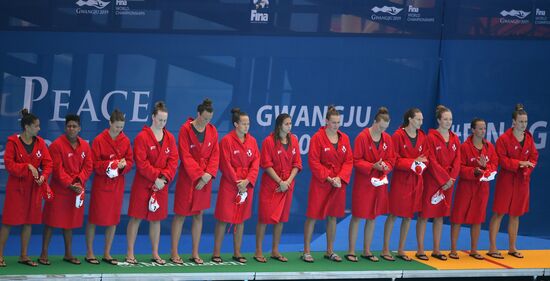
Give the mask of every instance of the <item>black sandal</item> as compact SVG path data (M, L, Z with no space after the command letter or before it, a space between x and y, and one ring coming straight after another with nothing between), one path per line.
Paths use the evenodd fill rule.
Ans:
M103 256L102 261L103 261L109 264L114 265L118 265L118 260L114 258L109 259L104 257Z
M218 264L223 263L223 259L219 256L212 256L211 259L211 261Z
M347 259L345 260L347 260L351 262L358 262L358 259L356 255L352 254L347 254L343 256Z
M361 259L362 258L366 259L372 262L379 262L379 259L375 256L371 254L372 255L361 255Z
M98 259L96 258L89 258L85 257L84 260L88 263L95 265L99 265L100 263Z
M241 256L232 256L232 258L233 260L238 262L241 263L247 263L247 259L245 257Z
M21 264L22 264L33 267L37 267L39 265L33 261L29 259L26 260L19 260L18 263Z
M418 259L424 261L428 261L429 259L427 255L425 254L420 254L416 253L415 256Z
M436 253L432 253L431 256L432 257L433 257L442 261L446 261L447 260L447 256L446 255L441 253L437 254Z

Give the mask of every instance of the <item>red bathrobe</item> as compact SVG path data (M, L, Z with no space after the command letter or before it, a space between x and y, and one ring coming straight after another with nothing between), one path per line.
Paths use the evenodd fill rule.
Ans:
M276 182L264 171L261 182L259 201L259 222L263 224L276 224L282 222L287 222L289 217L292 198L295 184L294 179L286 192L275 192L280 185ZM299 172L302 168L302 163L300 155L300 151L297 137L291 134L291 140L286 150L280 141L276 141L272 132L270 135L266 137L262 144L261 160L260 165L263 169L272 168L275 172L282 180L286 181L289 177L293 168L297 168Z
M342 132L338 131L338 139L337 150L328 138L325 131L327 127L321 127L313 136L311 139L308 161L312 175L308 197L308 204L306 216L313 219L322 220L328 216L335 217L340 217L344 216L346 200L346 187L350 180L353 167L353 155L352 150L348 136ZM334 187L325 179L328 177L340 177L342 186L339 188Z
M75 208L75 199L78 194L69 188L70 184L79 183L85 190L85 184L93 170L93 156L89 144L78 136L76 148L73 148L65 134L63 134L54 141L50 147L50 152L54 162L53 169L53 175L50 184L51 188L54 193L54 200L45 202L43 213L43 223L52 227L67 229L78 228L82 226L85 207Z
M28 168L28 164L31 164L40 171L42 176L44 176L44 182L47 183L53 164L46 144L42 138L36 137L35 144L32 152L28 155L22 142L19 138L19 135L15 134L8 137L4 157L4 162L8 175L2 215L2 224L11 225L34 224L40 224L42 217L42 199L40 193L40 188L35 182L35 180L31 172Z
M178 155L176 142L174 136L164 128L163 130L164 136L162 141L162 145L157 141L153 132L148 126L144 126L142 130L136 137L134 141L134 159L136 166L136 172L131 189L130 201L128 211L128 215L135 218L151 221L157 221L165 219L168 213L168 190L170 182L174 179L178 164ZM156 179L163 175L168 182L162 190L156 192L156 197L160 208L154 212L149 211L149 200L153 192L153 186Z
M536 165L538 158L538 151L536 150L532 135L527 130L525 133L523 148L513 134L513 129L511 128L496 140L496 151L498 155L501 168L497 176L494 202L493 205L493 212L500 214L508 214L512 216L520 216L526 213L529 208L529 200L530 178L533 168L519 168L519 161L530 161Z
M178 139L178 149L181 162L179 168L178 178L176 186L174 205L174 213L184 216L197 215L203 210L210 208L212 188L212 183L217 172L219 163L219 155L218 134L216 128L212 124L208 124L205 129L204 143L200 143L196 135L193 130L191 122L194 120L190 118L181 126ZM204 173L209 173L213 178L200 190L196 190L195 188Z
M475 147L472 140L472 135L461 145L461 151L460 155L461 161L461 166L458 183L455 191L454 202L451 213L451 222L455 224L480 224L485 222L486 211L490 190L490 183L486 181L480 181L481 175L475 176L474 171L477 166L488 172L497 171L498 165L498 157L493 145L484 138L481 152ZM484 157L488 160L485 168L481 168L478 163L479 157Z
M422 130L417 130L417 136L416 145L413 147L409 138L404 128L398 128L391 138L396 152L397 159L390 184L389 200L390 204L390 214L401 217L412 218L415 212L421 211L422 205L423 179L422 175L418 175L411 170L411 166L414 162L416 158L422 155L428 157L428 151L427 138ZM430 166L428 161L425 165Z
M456 180L460 171L460 141L457 135L449 130L449 140L448 145L440 132L431 128L427 136L429 166L423 175L424 185L422 200L422 210L418 215L423 218L430 218L450 216L452 202L453 186L443 192L445 198L437 204L431 204L431 198L436 192L452 178Z
M380 215L387 214L389 211L388 189L387 184L379 186L375 186L371 183L372 178L382 179L392 170L395 162L395 154L390 134L383 132L377 149L371 136L369 128L365 128L355 139L353 153L354 158L355 176L352 192L352 216L371 220ZM381 159L390 169L385 172L373 169L373 165Z
M96 225L107 226L117 225L120 221L120 218L125 188L125 175L131 171L133 163L133 153L129 138L122 132L113 140L110 135L107 128L93 140L92 146L92 150L94 161L94 169L95 173L92 185L88 222ZM119 175L114 178L109 178L106 173L109 163L114 160L120 160L124 158L126 161L126 165L124 169L119 171Z
M244 143L241 143L234 129L233 130L222 138L220 145L221 151L220 168L222 175L220 183L214 216L217 220L228 223L237 224L241 224L251 216L253 193L253 188L257 178L259 169L260 155L256 140L250 134L246 134ZM247 199L241 204L236 204L235 199L238 193L237 180L242 180L248 178L249 184L247 187Z

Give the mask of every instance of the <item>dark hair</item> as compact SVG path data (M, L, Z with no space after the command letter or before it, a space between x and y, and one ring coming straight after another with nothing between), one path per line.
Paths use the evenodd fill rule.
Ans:
M413 117L417 114L415 113L421 113L420 109L416 108L409 108L405 113L403 118L403 122L401 126L403 128L408 126L409 124L409 118L415 118Z
M281 141L280 134L279 134L282 128L282 127L284 120L292 117L287 113L281 113L281 114L277 116L273 133L274 135L275 141ZM289 144L290 142L290 135L289 133L286 137L288 142Z
M475 129L478 122L484 122L485 124L485 120L481 118L476 117L471 121L470 126L471 129Z
M157 101L154 106L153 112L153 116L156 116L158 113L160 111L168 113L168 110L165 103L162 101Z
M247 113L242 111L238 108L233 108L231 111L232 119L232 123L238 123L240 121L240 117L243 116L248 116L248 114Z
M78 115L74 114L67 114L65 117L65 124L67 125L70 121L74 121L75 122L80 126L80 117Z
M25 126L29 125L29 126L33 124L38 118L34 115L29 112L28 109L24 108L20 111L22 117L20 123L21 128L24 132L25 128Z
M519 104L516 104L514 112L513 111L512 116L513 120L516 120L519 115L527 115L527 113L524 108L523 104L517 103Z
M197 106L197 111L200 115L201 114L205 111L211 113L215 110L214 109L212 105L212 101L210 99L206 98L201 104Z
M383 106L379 108L374 118L375 120L375 122L379 122L381 120L385 120L383 121L389 122L390 120L389 112L387 108Z
M339 116L340 114L338 110L337 111L334 105L329 105L328 108L326 115L326 120L329 120L331 116Z
M451 112L450 109L442 105L438 105L436 108L436 119L440 120L442 116L443 113L447 112Z
M124 115L120 110L116 109L115 108L111 114L110 119L109 119L111 123L113 123L117 121L123 121L124 123L125 119Z

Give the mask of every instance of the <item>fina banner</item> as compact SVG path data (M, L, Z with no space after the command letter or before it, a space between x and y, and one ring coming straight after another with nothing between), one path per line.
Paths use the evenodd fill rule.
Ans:
M144 125L150 125L152 105L159 100L166 101L169 109L168 130L175 134L188 117L196 117L196 106L206 97L213 99L215 110L213 122L222 137L231 130L230 109L238 106L251 117L251 133L261 142L272 130L276 116L285 111L292 116L293 133L297 135L305 168L298 176L291 214L300 222L288 226L287 231L301 232L305 214L310 173L307 164L310 137L323 125L327 106L334 103L342 114L342 129L352 140L366 127L370 126L378 107L388 106L392 118L388 132L393 133L401 123L403 114L409 107L418 107L424 112L424 131L436 126L434 115L436 104L444 104L454 112L453 129L463 142L468 135L469 124L472 117L482 117L488 121L488 139L494 142L511 124L511 114L515 104L521 101L529 114L529 130L533 133L540 156L538 166L532 176L531 209L522 222L521 234L541 236L550 234L550 226L538 223L550 210L544 199L550 196L543 177L550 161L547 139L550 74L548 67L550 43L549 1L459 1L441 0L407 1L403 4L379 0L336 4L330 0L308 5L291 4L283 10L279 1L251 0L245 4L207 1L170 1L132 0L101 1L69 0L50 3L27 1L4 2L0 23L0 125L0 156L3 156L7 137L20 131L19 112L24 106L41 119L41 136L51 142L64 132L64 115L74 112L82 117L82 137L91 142L108 124L109 113L116 107L126 114L125 132L132 140ZM3 204L7 175L2 158L0 162L0 204ZM125 204L128 200L133 173L128 176Z

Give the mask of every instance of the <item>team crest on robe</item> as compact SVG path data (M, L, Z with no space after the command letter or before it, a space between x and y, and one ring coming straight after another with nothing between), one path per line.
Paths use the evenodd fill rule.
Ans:
M280 151L279 149L277 152L278 155L282 153L281 149Z
M73 156L75 154L71 152L70 151L67 155L68 158L69 156L69 158Z
M252 152L251 149L248 149L246 154L247 154L248 157L251 157L252 156Z
M388 149L386 148L388 148L386 143L384 143L382 147L384 151Z
M326 147L324 148L324 152L330 151L330 148Z
M86 156L85 152L82 152L81 154L81 158L84 159Z
M452 147L453 151L456 151L456 144L453 144Z
M190 149L192 149L197 145L192 144L190 145Z
M36 157L39 158L43 155L42 154L40 150L39 149L36 153Z
M517 144L514 148L514 150L517 150L518 148Z
M152 146L151 145L150 150L152 150L156 149L156 146Z
M420 145L418 149L419 152L422 152L422 145Z
M166 154L169 154L170 152L170 150L168 146L165 151Z
M529 150L526 150L525 155L528 155L529 154Z
M240 151L238 150L234 150L233 153L234 155L240 153Z
M208 145L206 146L210 147L211 146L211 142L208 142Z
M296 150L297 149L293 148L292 153L294 156L296 154Z
M110 154L109 157L109 159L113 159L115 156L115 154Z
M342 152L346 153L347 150L345 146L342 146Z

